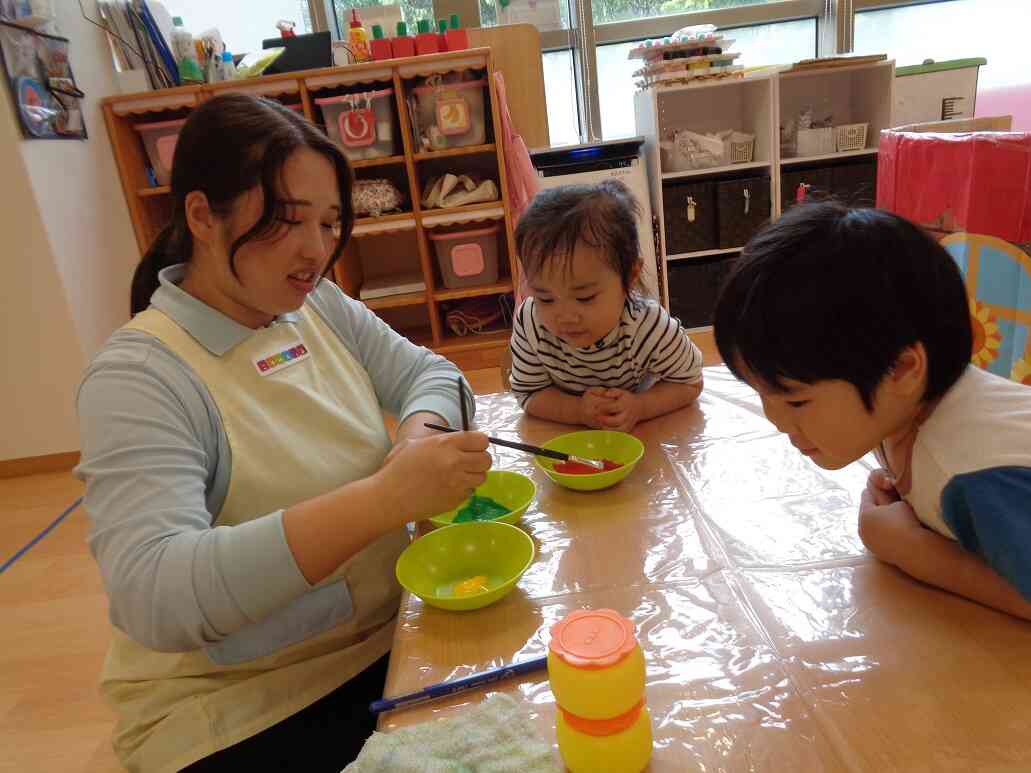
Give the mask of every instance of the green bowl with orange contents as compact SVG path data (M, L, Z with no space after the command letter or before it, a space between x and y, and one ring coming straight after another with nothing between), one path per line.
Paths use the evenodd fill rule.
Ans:
M396 575L401 585L429 605L447 610L461 611L477 609L495 603L510 592L534 559L535 549L532 538L516 526L495 521L458 523L432 531L409 545L397 560Z
M644 455L644 445L640 440L628 433L604 430L587 430L565 434L554 438L543 444L543 448L590 459L611 461L621 465L615 469L585 474L573 474L560 472L563 462L542 456L535 456L535 463L552 481L567 488L580 491L594 491L609 488L626 478Z

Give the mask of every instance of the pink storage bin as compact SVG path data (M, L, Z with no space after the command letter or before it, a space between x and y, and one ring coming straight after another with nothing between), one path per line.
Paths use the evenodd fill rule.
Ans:
M398 154L394 128L395 119L394 92L392 88L318 99L315 103L321 108L329 137L340 146L346 156L351 160L359 160L386 157Z
M175 149L179 134L186 119L179 119L153 123L137 124L133 127L141 136L151 165L153 169L159 186L165 186L170 184Z
M486 108L483 92L487 86L486 80L455 82L437 82L432 79L427 84L413 88L417 102L417 113L419 128L429 146L428 150L439 150L447 148L480 145L486 143Z
M498 236L500 229L498 223L484 228L456 231L429 232L428 236L434 247L445 287L449 289L495 283L498 277Z

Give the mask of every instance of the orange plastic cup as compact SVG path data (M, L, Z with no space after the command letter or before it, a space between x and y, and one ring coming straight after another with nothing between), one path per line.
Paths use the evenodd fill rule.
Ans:
M624 715L643 701L645 689L645 661L631 622L612 609L574 611L552 626L548 657L548 670L552 691L559 706L568 713L587 720L606 720Z
M646 767L650 759L653 743L650 713L642 700L624 715L607 720L588 720L571 714L560 707L556 719L556 733L560 751L566 766L573 773L638 773Z

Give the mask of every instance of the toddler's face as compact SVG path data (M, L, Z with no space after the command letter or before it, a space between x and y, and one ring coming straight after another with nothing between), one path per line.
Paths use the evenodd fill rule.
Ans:
M538 318L549 331L573 347L584 348L592 346L615 328L621 316L626 296L620 277L598 249L578 243L569 262L556 260L546 261L543 269L528 281L530 293L535 299Z
M745 379L759 394L765 415L779 431L788 435L791 442L799 451L824 469L839 469L861 458L897 429L899 418L891 396L881 387L874 393L874 411L868 411L856 387L844 380L826 380L809 384L785 379L786 392L771 389L753 377Z

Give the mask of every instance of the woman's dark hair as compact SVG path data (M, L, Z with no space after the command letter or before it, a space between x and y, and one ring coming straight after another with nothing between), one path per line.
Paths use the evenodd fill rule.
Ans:
M602 250L614 271L620 275L624 290L630 291L634 268L641 258L636 219L641 208L625 184L615 180L608 180L594 185L567 185L539 192L520 218L515 233L516 246L524 272L529 277L536 275L547 262L558 259L569 266L575 246L580 243Z
M854 209L832 202L798 205L751 239L725 282L716 305L714 320L716 343L727 366L741 379L743 369L772 389L783 388L784 378L810 384L822 380L845 380L857 388L868 410L872 410L875 390L905 348L920 342L927 351L928 373L925 401L942 396L962 374L971 356L972 332L967 295L959 268L946 250L925 231L899 216L878 209Z
M284 164L296 149L307 147L323 155L334 164L342 209L340 236L324 275L330 271L341 253L351 233L354 217L351 194L352 173L343 152L309 121L275 101L241 94L225 94L206 101L190 113L177 141L171 177L172 217L143 257L134 274L130 296L131 314L147 309L152 294L158 287L158 273L168 266L189 260L193 247L193 239L187 223L185 200L190 191L203 191L213 212L223 217L229 215L235 198L260 184L264 197L263 210L259 219L249 230L234 240L229 253L230 268L236 276L235 255L246 242L271 236L284 216L282 199L282 171Z

